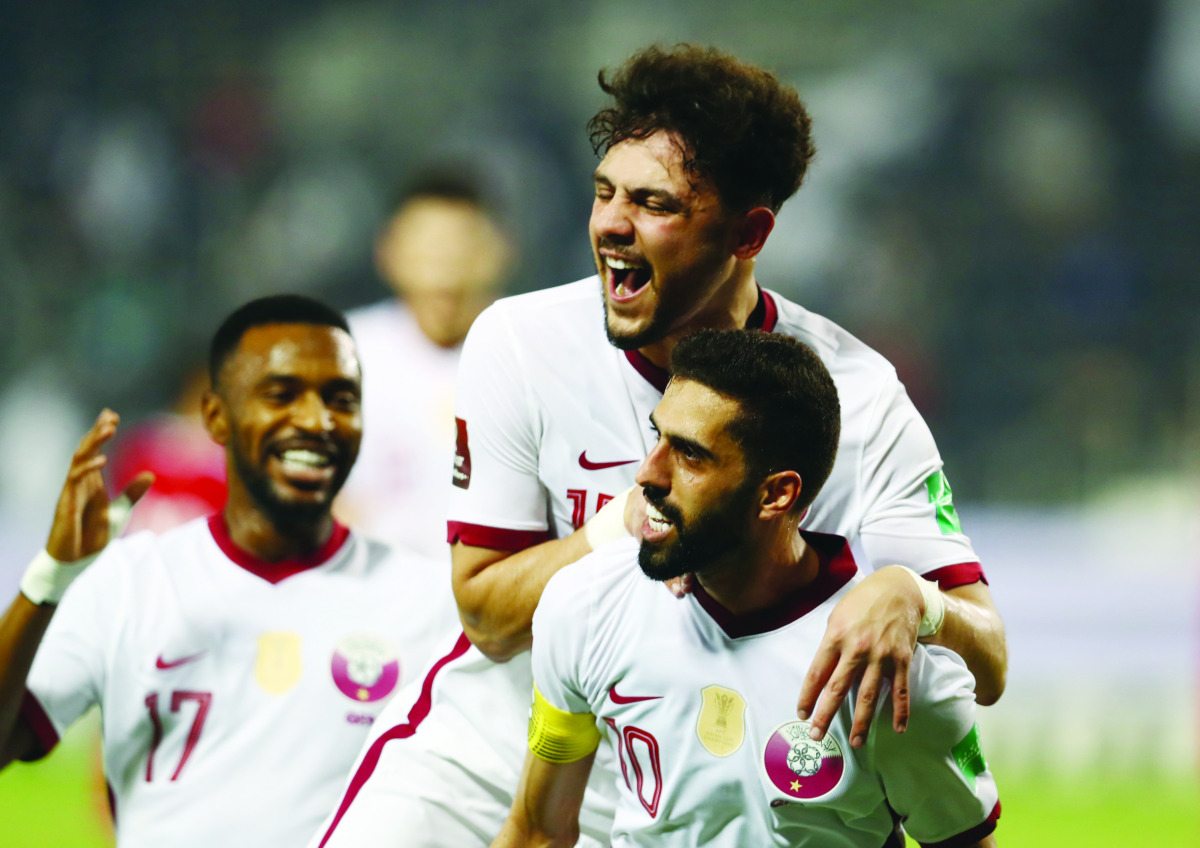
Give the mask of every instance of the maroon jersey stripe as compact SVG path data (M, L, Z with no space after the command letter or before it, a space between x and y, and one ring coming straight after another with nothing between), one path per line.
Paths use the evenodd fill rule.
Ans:
M436 662L423 681L421 692L416 702L410 710L405 723L392 727L375 740L353 776L331 824L317 848L324 848L359 791L369 779L382 755L383 747L390 740L408 738L414 734L431 709L433 683L439 672L445 665L464 654L471 645L464 632L459 637L451 651Z

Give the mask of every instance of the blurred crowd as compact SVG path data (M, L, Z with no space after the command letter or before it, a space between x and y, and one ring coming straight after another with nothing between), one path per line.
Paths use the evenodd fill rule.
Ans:
M737 5L527 0L381 3L95 0L9 4L0 34L0 288L0 523L38 539L65 454L97 407L109 404L135 424L180 408L210 330L236 303L285 289L313 294L349 309L387 296L376 241L403 188L432 168L476 179L512 251L502 279L510 292L558 284L591 272L585 233L594 160L582 124L601 98L594 74L653 40L709 42L771 68L798 88L814 115L819 154L806 187L786 208L759 267L759 281L838 321L892 359L935 434L959 498L997 503L1080 503L1134 476L1195 474L1200 450L1200 131L1200 4L1184 0L1015 0L1001 4L746 1Z

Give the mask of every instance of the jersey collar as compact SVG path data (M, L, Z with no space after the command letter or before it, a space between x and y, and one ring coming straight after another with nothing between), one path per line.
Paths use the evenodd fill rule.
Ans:
M802 537L816 552L819 558L819 571L814 581L792 597L777 606L744 615L735 615L723 607L696 582L693 594L699 604L731 639L773 631L792 623L817 608L848 583L858 570L847 540L839 536L800 530Z
M745 325L745 329L758 329L768 332L773 332L778 318L777 305L769 292L757 286L758 300ZM627 360L640 375L660 392L664 392L669 380L669 372L653 363L635 349L624 352Z
M254 555L236 545L231 538L222 515L218 513L208 518L208 526L215 542L230 561L254 575L273 584L329 561L342 547L350 535L349 528L335 521L332 533L324 545L312 554L275 562L269 562Z

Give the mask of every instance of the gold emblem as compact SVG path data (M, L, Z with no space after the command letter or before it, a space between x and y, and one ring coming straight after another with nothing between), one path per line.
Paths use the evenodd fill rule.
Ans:
M734 753L742 744L745 733L744 716L746 704L741 695L733 690L711 684L702 690L703 701L696 728L697 735L704 748L717 757L726 757Z
M268 693L274 695L282 694L296 685L302 675L301 638L299 634L288 631L274 631L261 634L258 640L258 650L255 667L255 678L261 688Z

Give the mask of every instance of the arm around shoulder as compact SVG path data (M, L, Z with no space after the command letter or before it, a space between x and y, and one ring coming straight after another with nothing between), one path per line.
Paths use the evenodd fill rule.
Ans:
M937 634L922 639L925 643L942 645L953 650L961 656L974 676L977 703L984 706L994 704L1005 690L1008 659L1004 626L986 583L979 582L944 590L946 613L943 625Z

